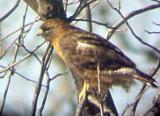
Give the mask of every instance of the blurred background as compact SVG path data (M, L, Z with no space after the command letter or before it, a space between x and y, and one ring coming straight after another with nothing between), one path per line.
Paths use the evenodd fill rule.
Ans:
M4 107L3 114L9 115L13 115L25 116L30 114L32 102L37 81L39 77L41 65L33 55L31 56L15 66L14 69L16 73L12 75ZM70 73L58 77L52 81L47 99L44 110L43 112L44 116L70 116L74 115L76 109L77 101L76 94L76 90L72 76ZM116 34L109 40L116 45L131 59L136 63L138 68L143 71L149 74L153 72L156 67L157 63L157 58L158 54L154 51L139 42L130 32L125 25L121 27L123 31L116 32ZM16 46L15 42L20 34L20 28L23 26L23 18L25 14L26 8L26 3L22 0L14 12L2 22L0 22L0 71L12 64L14 58ZM145 31L156 31L160 32L160 26L156 25L152 22L159 23L160 19L160 9L149 11L134 17L129 22L132 27L138 36L139 36L146 42L160 49L160 34L149 34ZM123 111L127 106L127 105L133 102L141 89L143 83L136 83L127 93L122 87L112 87L111 90L112 95L119 113L121 115ZM110 7L105 0L100 0L92 9L92 19L96 21L113 25L122 18L112 9ZM38 37L36 34L38 29L43 22L39 21L33 24L31 30L27 34L23 41L23 43L29 51L33 50L45 40L41 37ZM137 0L131 1L121 0L121 11L124 16L133 11L147 6L155 3L149 0ZM144 95L140 101L137 110L136 115L139 115L144 112L152 106L153 100L156 95L160 94L160 91L155 89L150 88ZM49 72L51 77L57 74L66 72L68 69L65 65L59 58L56 54L55 50L53 56ZM4 97L5 92L9 78L9 70L0 73L0 108L1 108ZM0 0L0 18L14 5L16 1L4 0ZM101 25L93 24L93 32L100 35L105 38L107 35L107 28ZM29 7L27 11L25 24L33 23L37 16L37 14ZM43 56L48 43L46 43L36 50L36 54L41 60ZM20 47L17 57L17 62L22 59L28 54L25 50ZM68 5L67 16L71 16L74 12L78 4L71 4L73 5ZM80 21L72 23L77 26L86 30L87 30L87 23L83 21ZM40 98L38 101L38 109L40 106L46 89L45 86L42 86L42 90L40 94ZM118 6L118 0L112 0L113 5L116 7ZM157 78L157 82L160 83L159 71L154 77ZM46 86L46 79L44 76L43 83ZM13 34L9 36L7 36L18 29L19 30ZM83 17L85 13L84 11L79 17ZM27 81L24 77L31 80L36 82ZM72 0L68 2L72 2Z

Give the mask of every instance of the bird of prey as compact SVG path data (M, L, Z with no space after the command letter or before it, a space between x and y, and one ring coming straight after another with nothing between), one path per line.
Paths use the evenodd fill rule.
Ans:
M83 91L91 93L89 94L99 95L103 97L104 97L106 93L111 86L118 85L123 87L127 90L132 84L136 80L142 81L143 83L157 87L154 83L154 79L153 79L148 75L137 69L135 63L124 54L120 49L110 42L106 40L102 37L96 34L88 32L79 28L75 26L73 26L69 23L60 19L49 19L44 22L40 28L39 33L40 34L48 41L50 41L56 51L56 52L60 57L67 65L70 68L74 75L78 75L79 76L75 77L76 83L78 87L79 83L83 84L83 87L79 88L80 90L79 91L83 90ZM81 101L81 92L79 95L79 101Z

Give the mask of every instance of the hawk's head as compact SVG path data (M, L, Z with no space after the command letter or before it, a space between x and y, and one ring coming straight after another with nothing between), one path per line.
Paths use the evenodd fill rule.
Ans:
M59 35L63 33L64 29L64 26L65 28L68 24L68 23L60 19L50 19L48 20L43 23L38 31L38 35L40 35L46 39L46 40L50 41L54 40L54 38L59 36Z

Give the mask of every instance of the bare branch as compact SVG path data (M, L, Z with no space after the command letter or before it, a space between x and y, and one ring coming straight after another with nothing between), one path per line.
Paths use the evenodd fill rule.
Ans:
M102 23L97 21L91 20L91 22L96 24L99 25L103 26L107 28L111 28L113 27L109 25L111 24L106 23ZM89 20L85 19L74 19L74 21L84 21L89 22Z
M40 74L37 86L36 87L35 94L33 98L32 107L31 116L35 116L37 107L37 104L39 96L41 89L42 82L45 72L47 64L48 66L48 62L50 59L53 51L53 47L52 49L51 44L49 44L44 56L43 57L41 68Z
M97 0L92 0L88 2L89 1L85 2L84 1L86 0L81 0L83 1L80 1L79 5L76 10L74 14L67 19L69 22L73 21L80 13L84 8L87 8L85 7L92 3L96 1Z
M134 17L135 16L143 13L150 10L153 10L160 7L160 4L159 3L157 4L150 5L141 9L130 12L127 16L124 16L123 20L119 21L114 27L113 25L113 29L108 33L107 40L109 40L117 29L122 25L128 20ZM107 4L108 2L113 9L114 9L110 2L108 1L110 0L107 0Z
M42 113L47 99L49 90L50 89L50 85L51 81L60 76L62 76L66 74L67 73L69 72L63 72L65 73L60 73L51 78L50 79L48 75L47 78L47 80L46 89L42 103L40 108L38 112L39 116L42 116Z
M27 13L28 7L28 5L25 10L25 11L23 19L21 32L18 38L18 43L16 46L15 50L15 54L13 59L13 63L16 62L17 57L19 50L20 46L18 44L19 44L21 40L23 35L24 29L25 19L27 18L25 18ZM13 67L12 68L11 67L9 71L9 75L8 79L9 77L7 84L3 98L2 106L0 112L0 116L2 114L3 110L6 100L9 88L11 80L11 78L14 73L14 67Z
M5 19L16 9L20 2L20 0L17 0L16 4L7 12L4 16L0 17L0 22L1 22Z

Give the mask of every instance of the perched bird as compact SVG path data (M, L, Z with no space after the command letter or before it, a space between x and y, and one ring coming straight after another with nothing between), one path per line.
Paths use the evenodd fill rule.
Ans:
M60 57L68 66L72 71L73 73L74 74L79 76L76 79L77 86L80 82L84 87L79 89L87 91L90 93L95 95L95 96L100 94L103 98L108 90L108 88L114 85L118 85L123 87L127 90L134 82L134 80L138 80L142 81L142 82L153 86L156 87L154 83L154 79L153 79L148 75L144 73L137 69L135 63L130 59L118 48L113 44L102 37L96 34L88 32L72 25L60 19L50 19L46 21L45 21L40 28L39 32L45 39L51 42L57 53ZM81 101L81 95L80 93L79 101Z

